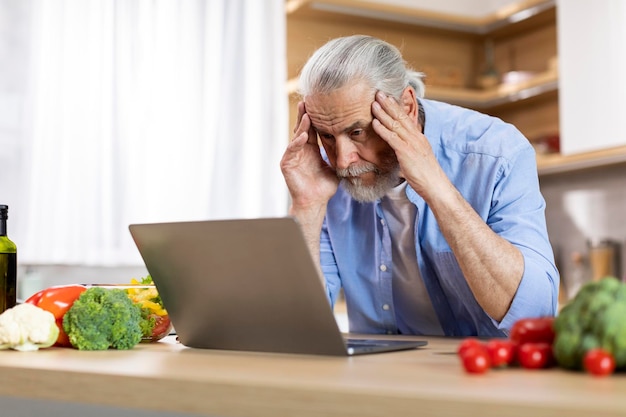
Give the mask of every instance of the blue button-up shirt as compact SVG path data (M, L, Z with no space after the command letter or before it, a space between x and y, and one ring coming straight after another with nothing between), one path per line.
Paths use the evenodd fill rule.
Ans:
M524 256L524 274L506 316L499 322L488 316L475 299L448 244L440 231L434 215L425 202L410 186L406 188L407 197L416 206L415 251L421 275L444 332L449 336L505 336L513 323L520 318L555 315L557 307L559 277L545 223L545 201L540 193L534 148L515 127L500 120L474 111L435 101L420 99L426 115L424 131L442 168L457 189L493 231L516 246ZM412 333L409 328L396 320L397 308L394 304L392 291L393 265L391 239L379 202L358 203L340 186L335 196L330 200L321 236L321 267L326 280L330 301L334 304L343 288L347 306L350 331L360 333Z

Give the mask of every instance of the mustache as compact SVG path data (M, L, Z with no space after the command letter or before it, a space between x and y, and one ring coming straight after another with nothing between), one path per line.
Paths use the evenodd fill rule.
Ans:
M359 165L353 165L348 167L344 169L336 169L336 174L339 179L354 177L370 172L373 172L377 174L381 173L380 169L375 165L371 163L366 163Z

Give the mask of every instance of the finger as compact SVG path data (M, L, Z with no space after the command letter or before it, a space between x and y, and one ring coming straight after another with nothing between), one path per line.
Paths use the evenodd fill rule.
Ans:
M372 109L374 116L389 130L399 134L403 131L408 129L407 123L410 122L410 119L401 106L396 102L394 98L386 96L385 94L379 91L377 92L375 101L373 102Z
M311 120L309 115L306 112L306 103L303 101L299 103L302 107L302 117L303 119L305 115L308 120L308 141L309 143L317 146L318 144L318 139L317 132L314 127Z
M380 90L376 92L375 101L379 103L388 114L394 118L399 118L405 115L401 105L397 101L393 96L389 96Z
M297 126L294 133L294 137L299 136L302 132L306 132L310 131L311 127L310 119L307 113L303 112L300 116L299 114L299 120Z
M374 118L372 122L372 126L375 132L383 139L395 148L397 143L404 141L402 136L406 134L406 129L402 127L401 121L395 120L385 112L377 102L372 103L372 111Z
M293 130L294 135L296 133L301 122L302 117L305 113L305 105L303 101L299 101L297 105L297 120Z
M288 145L281 159L280 164L281 169L283 173L285 173L299 165L300 157L304 146L306 145L308 136L306 132L303 132L298 135L293 138L293 139Z
M287 148L291 151L298 151L307 143L308 139L308 133L306 132L301 132L300 134L295 137L294 138L290 143Z
M312 123L308 114L306 114L306 119L307 117L309 125L308 134L308 143L312 144L313 145L318 146L318 137L317 132L313 126Z
M308 135L306 132L302 132L291 141L288 145L285 151L281 160L281 166L291 166L294 162L292 161L298 161L300 156L303 149L307 144Z
M397 133L390 130L378 119L374 118L372 122L372 126L377 135L385 141L397 152L398 145L403 142Z

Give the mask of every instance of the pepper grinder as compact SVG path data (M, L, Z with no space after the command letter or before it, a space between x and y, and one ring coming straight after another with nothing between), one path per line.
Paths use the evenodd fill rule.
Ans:
M592 274L592 280L596 281L607 276L613 276L621 280L621 264L620 260L621 250L619 242L609 239L590 239L588 241L589 261Z

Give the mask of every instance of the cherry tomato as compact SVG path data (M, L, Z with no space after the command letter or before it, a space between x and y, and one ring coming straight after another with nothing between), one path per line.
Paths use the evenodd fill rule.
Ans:
M552 344L555 336L553 328L554 317L543 317L539 318L533 318L521 319L515 322L511 328L509 339L519 345L530 342L536 343L541 342Z
M554 364L554 359L551 345L544 342L528 342L530 343L525 343L518 347L517 352L517 357L518 361L523 368L532 369L538 369L550 367Z
M600 348L595 348L586 352L583 359L583 366L586 371L595 376L604 376L612 374L614 372L616 364L613 355L605 350Z
M503 367L512 364L515 358L516 345L512 341L504 339L491 339L484 345L489 355L492 368L493 367Z
M63 317L75 301L87 288L82 285L61 285L51 287L40 291L29 297L25 302L35 305L53 314L56 320L57 327L59 328L59 335L55 344L57 346L71 346L68 338L63 328Z
M154 315L155 319L155 326L152 332L152 340L159 340L169 334L171 327L171 322L168 315L162 316Z
M489 355L484 347L485 346L471 346L466 349L460 357L463 365L466 372L473 374L481 374L487 372L491 365Z
M463 356L466 351L470 348L483 346L482 342L479 339L471 337L469 337L462 340L457 349L457 354L461 357Z

